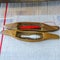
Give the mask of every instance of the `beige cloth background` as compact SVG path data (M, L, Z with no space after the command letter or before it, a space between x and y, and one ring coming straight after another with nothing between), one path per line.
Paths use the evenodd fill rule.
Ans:
M7 16L11 16L10 17L18 15L60 15L60 1L51 1L49 2L44 2L38 3L36 4L35 2L35 5L30 3L28 4L22 3L24 4L18 3L9 3L8 7L9 5L8 9L8 13ZM0 17L3 17L4 13L5 5L4 3L1 3L0 13ZM32 5L32 6L31 7L31 5ZM38 5L39 5L39 6L38 7ZM2 11L3 11L3 12L2 13Z

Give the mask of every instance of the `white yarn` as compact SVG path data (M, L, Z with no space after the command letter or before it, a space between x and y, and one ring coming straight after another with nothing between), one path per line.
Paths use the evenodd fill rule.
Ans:
M41 37L38 35L21 35L22 38L26 38L37 39Z

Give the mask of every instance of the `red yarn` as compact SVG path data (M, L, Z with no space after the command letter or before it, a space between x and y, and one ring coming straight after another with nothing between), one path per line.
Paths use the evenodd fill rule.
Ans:
M20 26L18 27L22 30L27 30L36 29L40 29L42 27L38 26Z

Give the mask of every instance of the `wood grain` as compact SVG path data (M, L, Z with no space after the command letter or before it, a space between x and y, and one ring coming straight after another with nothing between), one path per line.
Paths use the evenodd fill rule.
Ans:
M2 32L4 34L12 37L17 39L18 40L29 42L36 42L43 41L51 39L51 40L54 39L59 39L60 37L58 35L45 32L38 32L28 31L24 31L12 30L6 30ZM21 35L33 35L31 34L36 34L41 36L41 38L35 39L23 38L21 38ZM16 36L16 32L19 32L20 33L20 37Z
M20 30L22 30L17 27L20 26L29 26L27 25L36 26L40 26L42 28L40 29L31 29L29 30L25 29L25 31L41 31L41 32L45 31L46 32L55 31L60 29L58 26L53 26L42 23L36 22L18 22L9 24L4 25L8 28L6 29L11 29Z

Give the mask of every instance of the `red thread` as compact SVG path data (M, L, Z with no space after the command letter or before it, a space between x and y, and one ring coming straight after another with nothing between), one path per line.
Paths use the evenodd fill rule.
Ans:
M3 25L5 25L6 21L7 12L8 8L8 3L6 3L5 13L4 14L4 18ZM2 34L1 38L0 49L0 54L1 52L3 40L4 35ZM3 26L3 30L4 32L4 28Z
M18 27L22 30L27 30L36 29L40 29L42 27L38 26L20 26Z

